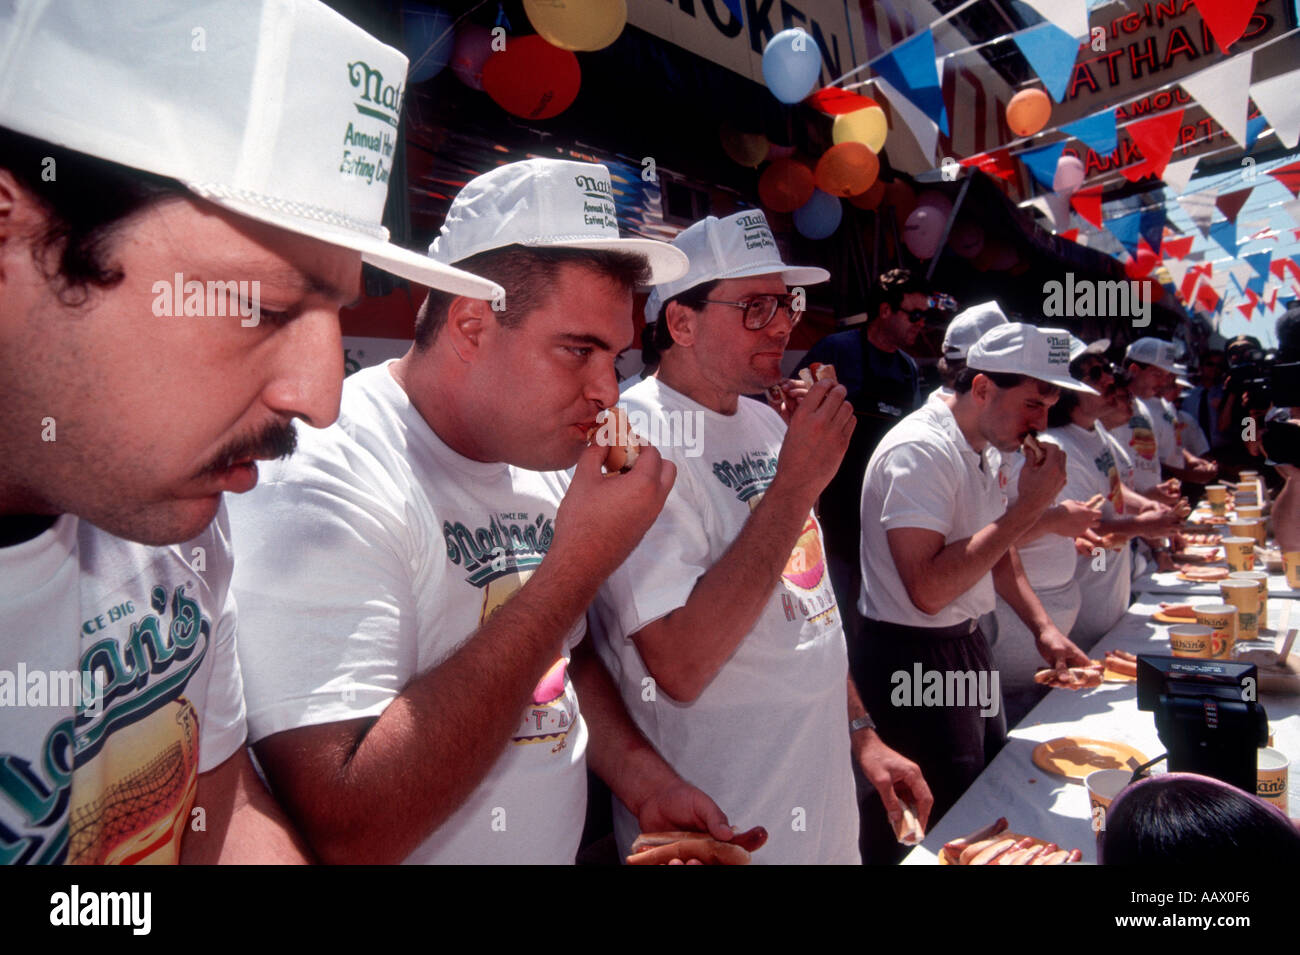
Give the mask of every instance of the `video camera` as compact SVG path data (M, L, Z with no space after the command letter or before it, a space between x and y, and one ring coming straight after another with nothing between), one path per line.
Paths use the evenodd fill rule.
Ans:
M1239 398L1246 397L1251 410L1266 410L1272 406L1287 407L1300 406L1300 362L1276 363L1274 354L1255 348L1235 350L1230 359L1225 390Z
M1168 752L1168 767L1171 772L1189 772L1214 777L1254 794L1257 774L1257 749L1267 742L1267 716L1263 706L1256 702L1257 667L1253 664L1205 659L1138 655L1138 710L1154 712L1158 735Z

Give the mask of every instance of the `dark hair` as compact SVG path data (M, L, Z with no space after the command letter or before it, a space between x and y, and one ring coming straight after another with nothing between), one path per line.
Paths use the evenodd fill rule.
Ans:
M494 312L500 325L506 328L517 328L528 315L547 301L559 269L566 264L583 266L629 290L648 283L651 273L644 255L619 251L510 245L480 253L455 263L457 267L499 283L505 291L504 308ZM457 295L432 288L417 313L414 341L417 349L424 350L430 346L444 325L451 304Z
M72 308L84 304L93 288L112 288L122 281L125 273L108 258L122 223L158 202L192 195L181 182L81 153L0 127L0 163L40 206L47 219L42 229L32 237L32 259L43 276L56 288L59 300Z
M904 296L914 293L928 294L928 285L918 276L914 276L910 270L903 268L896 268L882 274L868 291L866 299L868 322L872 321L879 317L880 306L887 303L891 309L900 309Z
M1069 389L1061 389L1057 402L1048 409L1048 428L1062 427L1070 423L1072 413L1079 404L1080 392Z
M1255 862L1294 862L1300 859L1300 833L1281 811L1261 799L1218 780L1190 773L1170 773L1141 780L1122 792L1108 808L1100 854L1103 864L1239 864L1246 859Z
M1000 389L1006 390L1018 387L1025 382L1033 379L1023 374L982 371L965 365L955 375L952 387L957 394L965 394L970 391L975 377L981 374L988 378ZM1040 394L1048 394L1053 393L1057 386L1036 379Z
M1278 347L1275 360L1279 362L1292 362L1300 360L1300 302L1292 304L1290 308L1281 317L1277 319L1275 331Z
M956 377L966 367L965 358L950 358L942 356L938 359L937 367L942 384L949 389L953 389Z
M665 318L668 304L675 302L696 311L700 310L722 280L718 279L702 283L684 291L662 303L655 320L644 327L641 334L642 362L648 370L660 362L663 353L673 346L673 340Z

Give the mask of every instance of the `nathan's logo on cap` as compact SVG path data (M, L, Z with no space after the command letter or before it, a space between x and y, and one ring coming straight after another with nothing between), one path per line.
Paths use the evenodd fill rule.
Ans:
M588 175L574 176L574 183L582 190L583 200L583 225L590 225L617 231L617 211L612 198L612 187L609 180Z
M742 215L734 220L736 225L742 229L746 250L768 247L775 248L776 244L764 216L760 214Z
M394 127L399 125L401 104L404 93L403 87L385 84L382 73L361 60L348 64L349 78L352 86L359 89L361 93L360 99L354 103L356 110L363 115L378 119Z
M1047 335L1046 339L1048 347L1048 359L1050 364L1069 366L1069 336Z

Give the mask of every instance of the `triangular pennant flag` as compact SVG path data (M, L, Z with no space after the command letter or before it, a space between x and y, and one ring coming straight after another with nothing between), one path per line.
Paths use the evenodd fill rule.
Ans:
M1180 80L1182 86L1238 144L1245 144L1247 132L1247 117L1251 74L1252 54L1246 51Z
M1250 320L1254 307L1254 303L1249 303L1244 305L1238 305L1237 307L1248 321Z
M1269 171L1269 174L1289 189L1294 196L1300 196L1300 160Z
M1174 196L1184 192L1190 180L1199 161L1199 157L1195 156L1190 158L1169 163L1164 172L1162 178L1168 188L1173 191Z
M1300 71L1294 70L1250 85L1250 95L1281 141L1289 149L1294 149L1300 142L1300 98L1297 94L1296 85L1300 80Z
M1194 236L1187 236L1176 239L1172 238L1164 238L1162 248L1162 254L1178 259L1184 258L1191 249L1194 240Z
M1115 150L1118 144L1118 136L1114 109L1110 109L1059 127L1061 131L1080 140L1100 155L1107 155Z
M926 161L933 164L939 131L938 125L932 120L912 101L895 88L885 79L878 77L876 83L879 90L888 100L892 108L898 112L906 128L916 140L922 154Z
M1269 121L1261 115L1247 120L1247 135L1245 147L1246 152L1250 152L1258 138L1265 128L1269 127Z
M1163 205L1143 208L1139 220L1139 231L1149 247L1156 255L1160 254L1164 226L1166 219L1165 211Z
M1206 190L1194 194L1177 197L1179 202L1203 236L1208 236L1215 206L1216 191Z
M1196 292L1196 304L1204 310L1214 312L1221 311L1224 303L1218 292L1208 283L1202 283Z
M1275 307L1277 302L1279 289L1275 286L1272 290L1270 297L1267 304L1267 309L1271 311Z
M1012 34L1012 38L1038 77L1042 80L1049 95L1058 103L1062 101L1072 75L1079 47L1079 40L1051 22Z
M974 167L992 177L1004 180L1010 179L1016 175L1016 169L1008 149L1001 149L986 153L982 153L960 160L961 166Z
M1086 37L1089 33L1089 16L1087 0L1025 0L1025 2L1044 18L1054 24L1072 37Z
M1264 276L1268 276L1268 268L1272 255L1270 251L1259 252L1242 256L1243 260L1250 265L1257 275Z
M834 87L826 87L812 94L808 99L809 104L820 111L832 115L844 114L878 105L874 100L852 91Z
M1292 257L1274 259L1270 266L1270 272L1280 281L1286 281L1286 273L1290 272L1294 274L1296 279L1300 281L1300 268Z
M1291 219L1296 225L1300 226L1300 199L1296 199L1283 204L1282 209Z
M1245 290L1235 274L1231 274L1230 277L1232 283L1238 294L1245 295Z
M1215 199L1215 205L1228 221L1235 223L1238 215L1254 187L1248 188L1220 195Z
M1144 162L1125 168L1121 171L1127 179L1134 182L1148 174L1160 177L1168 164L1175 146L1184 111L1181 109L1134 123L1127 127L1130 136L1141 152Z
M1063 139L1055 143L1045 146L1020 152L1017 157L1024 163L1036 180L1048 188L1052 187L1057 164L1063 153L1066 143Z
M1073 228L1060 233L1059 232L1059 237L1070 241L1077 241L1079 230L1078 228Z
M1139 230L1142 211L1138 210L1105 221L1105 226L1133 257L1137 256L1140 234Z
M1071 204L1079 215L1098 228L1102 228L1103 224L1102 211L1102 192L1100 187L1092 187L1085 189L1079 190L1071 195Z
M1174 282L1175 286L1181 286L1188 271L1189 265L1186 261L1176 260L1166 260L1164 264Z
M1267 280L1267 278L1262 276L1254 276L1247 279L1245 295L1253 300L1257 299L1263 294Z
M1244 0L1193 0L1206 25L1224 53L1228 53L1230 48L1244 33L1255 8L1255 3Z
M1235 222L1225 221L1212 224L1209 231L1210 238L1216 242L1232 256L1236 256L1238 248L1237 229Z
M924 114L937 124L945 135L949 134L948 118L942 95L941 85L935 65L935 54L932 31L927 29L902 42L872 63L875 72L918 107Z

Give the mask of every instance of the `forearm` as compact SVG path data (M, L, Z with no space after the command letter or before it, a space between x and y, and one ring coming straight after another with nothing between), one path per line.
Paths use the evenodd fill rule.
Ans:
M647 667L661 689L677 701L688 702L700 695L753 627L771 597L811 511L811 502L784 492L778 476L737 537L718 560L697 581L685 604L637 632L633 637Z
M1026 578L1017 552L1013 547L993 569L993 575L995 590L1017 615L1037 638L1053 623Z
M613 681L589 644L591 640L585 640L574 651L570 673L579 696L588 733L587 764L610 788L613 793L635 816L648 795L673 780L676 775L636 726L626 709Z
M1066 508L1058 504L1050 507L1043 511L1042 515L1016 542L1016 546L1023 546L1042 537L1053 534L1062 534L1062 522L1068 515Z
M362 735L350 755L343 754L336 777L317 781L317 793L307 793L308 816L304 822L314 846L325 861L397 863L405 858L460 807L491 769L517 728L537 682L562 654L564 638L594 595L595 584L570 572L553 550L529 581L445 661L413 680Z
M181 849L181 864L306 864L311 862L306 845L259 778L245 749L241 747L237 753L219 767L199 776L195 804L186 822ZM196 828L201 818L203 828Z
M926 614L936 614L974 586L1004 558L1008 550L1036 523L1040 512L1013 505L1002 516L970 537L950 543L923 565L910 581L904 581L913 603Z

